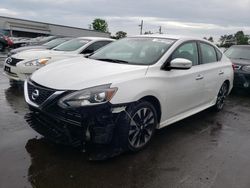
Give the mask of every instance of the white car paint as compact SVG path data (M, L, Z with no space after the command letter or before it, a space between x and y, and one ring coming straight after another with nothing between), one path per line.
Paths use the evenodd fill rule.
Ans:
M229 93L233 86L233 70L231 61L223 55L221 61L207 64L202 64L194 66L187 70L161 70L162 66L173 52L182 44L188 41L199 41L207 43L218 49L216 46L204 40L195 38L164 35L146 35L136 37L149 37L175 39L176 41L160 59L155 64L147 66L122 64L113 63L84 58L82 57L64 60L49 65L37 71L31 76L31 80L40 85L61 91L68 90L80 90L106 84L119 88L109 103L114 104L124 104L137 101L146 96L153 96L159 101L161 108L161 117L158 129L182 119L215 105L218 93L222 85L225 81L229 81ZM26 100L30 105L29 100L26 95Z
M17 66L12 66L7 63L8 58L5 60L4 67L6 66L10 67L11 71L12 74L8 73L9 72L4 71L4 75L8 77L9 79L19 81L23 81L27 79L32 73L39 69L45 65L38 66L32 65L34 66L25 66L25 63L39 59L47 58L49 59L47 64L46 65L54 62L60 60L68 58L77 57L81 57L84 55L80 53L89 46L94 43L100 41L114 41L113 39L97 37L80 37L76 39L89 40L89 42L81 47L74 51L64 51L48 50L46 49L42 50L34 49L20 52L20 53L15 54L9 58L21 59L23 60L19 62L15 65Z

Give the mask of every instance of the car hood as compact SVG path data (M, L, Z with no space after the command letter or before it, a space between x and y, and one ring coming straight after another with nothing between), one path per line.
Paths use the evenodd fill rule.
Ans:
M113 84L125 81L125 80L137 78L145 76L148 66L133 65L114 63L107 62L84 58L83 56L78 58L73 58L56 62L48 65L40 69L34 73L31 77L32 80L38 84L46 87L55 89L60 90L78 90L82 89L96 86L100 85L113 83Z
M73 52L58 51L43 49L45 50L29 50L23 51L12 56L14 58L26 60L32 60L42 58L52 57L57 56L61 56L70 57L78 54Z
M10 54L15 54L21 52L22 51L29 50L33 49L31 50L36 49L46 49L46 46L45 45L42 45L38 46L26 46L17 48L10 51L12 53Z
M250 60L242 59L236 59L232 58L230 59L233 64L244 65L250 65Z

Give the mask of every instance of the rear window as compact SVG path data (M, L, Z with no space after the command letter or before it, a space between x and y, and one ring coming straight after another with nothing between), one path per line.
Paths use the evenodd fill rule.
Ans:
M200 43L201 52L202 58L202 64L212 63L213 62L217 62L217 55L214 47L208 44L204 43Z
M225 53L226 56L230 58L239 59L245 59L250 60L250 47L237 46L233 46L229 48Z
M221 61L222 57L223 53L222 55L222 52L217 49L216 48L217 57L218 61Z

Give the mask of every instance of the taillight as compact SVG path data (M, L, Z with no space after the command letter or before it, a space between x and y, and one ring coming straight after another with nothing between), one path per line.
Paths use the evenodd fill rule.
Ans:
M234 71L235 69L235 64L232 64L232 67Z
M233 70L240 70L242 66L241 65L233 64L232 63Z

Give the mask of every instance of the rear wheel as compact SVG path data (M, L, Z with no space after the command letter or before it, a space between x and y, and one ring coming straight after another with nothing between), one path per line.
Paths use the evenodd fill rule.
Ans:
M127 111L128 120L126 123L128 132L127 133L127 148L131 151L135 152L141 150L146 147L151 140L154 134L157 123L158 125L157 113L153 105L150 103L146 101L141 101L131 106Z
M215 105L214 108L216 111L219 111L223 109L225 101L225 99L228 93L228 84L225 82L224 82L220 89L218 94L217 96L217 100Z

